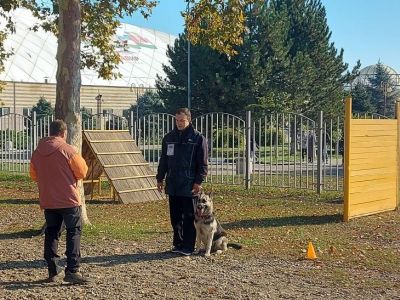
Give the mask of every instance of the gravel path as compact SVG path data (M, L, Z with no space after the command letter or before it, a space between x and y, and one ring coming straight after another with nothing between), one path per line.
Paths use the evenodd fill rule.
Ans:
M91 283L85 286L71 285L63 282L61 277L57 283L44 283L47 272L42 258L43 237L37 237L22 239L8 239L4 233L0 240L0 299L300 299L400 299L400 275L388 275L369 270L349 269L341 269L341 276L345 276L345 285L328 279L325 274L341 266L331 266L304 260L285 260L267 257L238 258L233 249L224 254L207 259L201 256L182 257L165 251L169 246L169 234L163 234L157 242L151 241L142 242L105 240L98 244L82 244L82 272L91 278ZM393 283L391 287L373 286L366 288L363 283L366 279L370 282L384 278L387 283ZM65 246L62 240L59 247L63 251Z

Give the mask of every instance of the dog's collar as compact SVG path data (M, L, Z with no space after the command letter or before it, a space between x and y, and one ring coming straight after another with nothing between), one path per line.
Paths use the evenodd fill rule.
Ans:
M200 214L200 215L196 213L196 216L202 219L206 219L210 217L212 215L210 214Z

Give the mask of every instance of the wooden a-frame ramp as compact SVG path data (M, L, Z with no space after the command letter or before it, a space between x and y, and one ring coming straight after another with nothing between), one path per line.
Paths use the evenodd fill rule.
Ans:
M164 199L162 194L158 192L156 179L154 173L133 140L128 130L83 130L82 155L88 165L89 169L86 179L85 190L85 194L91 194L93 187L93 182L98 180L103 173L106 175L117 199L124 203L133 203Z

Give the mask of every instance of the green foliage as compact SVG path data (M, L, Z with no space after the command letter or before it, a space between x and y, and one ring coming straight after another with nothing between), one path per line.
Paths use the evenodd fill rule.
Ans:
M91 120L92 116L91 112L87 108L83 106L81 109L82 118L82 122L89 122L87 121Z
M196 45L191 45L191 95L192 111L193 115L199 115L208 112L215 112L222 111L235 114L244 109L246 103L246 99L240 96L241 85L245 83L240 78L239 66L237 61L238 55L230 60L226 55L217 52L209 47ZM185 35L180 35L175 42L174 47L169 47L167 51L167 55L170 59L170 66L163 66L166 78L158 78L156 85L160 98L164 101L167 112L172 113L178 108L187 106L187 41Z
M162 113L166 112L164 103L162 99L158 95L158 94L152 91L147 91L138 98L137 104L131 105L129 109L124 113L124 117L130 120L131 116L131 111L133 111L134 119L138 115L139 118L148 115L156 113Z
M382 63L378 62L375 71L376 73L369 77L367 82L365 83L358 82L351 92L352 100L352 108L354 113L362 113L371 114L376 113L394 118L394 112L396 97L392 92L395 88L395 84L389 72Z
M1 148L3 150L7 150L7 147L6 142L11 141L13 149L24 150L30 149L31 143L31 137L28 132L29 131L15 131L8 129L6 130L1 130L0 132Z
M255 132L256 141L260 143L260 146L264 146L281 145L284 143L285 133L280 128L279 130L275 127L268 126L266 127L261 127L261 135L260 132L260 128L256 125Z
M245 140L245 138L244 134L238 131L231 128L222 128L218 130L215 129L213 132L213 147L222 148L242 148L244 144Z
M394 116L394 108L396 100L393 94L389 93L394 89L394 83L388 71L382 63L378 62L376 66L376 74L369 79L370 88L370 95L372 99L372 102L376 112L382 115L389 116Z
M191 46L191 74L192 108L195 113L218 111L237 113L249 109L257 111L280 112L295 111L315 118L319 110L324 110L326 117L332 117L342 113L343 84L353 79L359 68L359 64L353 69L352 73L346 72L348 66L343 61L343 49L339 52L330 41L331 33L327 24L325 9L319 0L308 1L276 0L266 1L256 0L254 4L243 7L247 29L243 37L243 44L236 48L238 55L231 57L217 53L209 47ZM187 72L187 46L185 36L180 35L173 48L168 49L167 54L172 64L164 69L167 78L158 78L157 85L160 96L165 102L168 110L172 112L177 106L186 106Z
M38 119L44 118L44 117L53 115L54 114L54 110L50 102L45 99L44 97L40 97L37 103L32 107L32 111L35 112L36 112L37 118Z
M354 88L352 92L352 111L355 113L372 113L376 112L376 108L373 102L372 95L370 88L360 83L357 83Z

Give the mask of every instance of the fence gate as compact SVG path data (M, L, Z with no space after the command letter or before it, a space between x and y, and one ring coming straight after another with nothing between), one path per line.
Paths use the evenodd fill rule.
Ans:
M32 122L31 119L22 115L12 113L0 117L0 147L1 145L0 154L0 170L4 171L25 173L29 171L29 164L32 152L35 148L35 136L36 127L32 126Z
M245 151L246 142L245 135L245 121L239 117L226 113L209 113L198 117L192 120L194 128L199 131L204 135L208 142L209 164L209 175L207 179L208 182L230 184L242 184L245 177L246 168Z
M162 114L154 114L143 116L133 123L130 129L132 135L147 162L149 162L150 167L156 172L160 155L161 155L162 140L165 134L166 134L174 128L175 122L175 115L160 113ZM130 119L133 120L133 115Z

